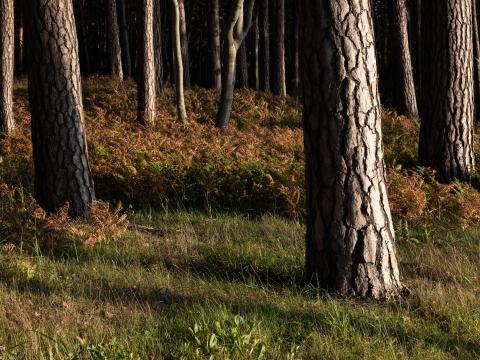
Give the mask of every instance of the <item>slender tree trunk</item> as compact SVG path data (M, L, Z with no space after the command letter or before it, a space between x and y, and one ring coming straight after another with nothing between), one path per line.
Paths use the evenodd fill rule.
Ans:
M68 201L70 214L75 217L89 217L91 204L95 198L93 184L88 165L88 155L85 134L77 40L72 0L31 0L25 10L27 22L29 61L29 90L32 121L32 137L35 174L35 198L38 204L49 212L58 212Z
M163 68L163 62L162 31L162 23L161 21L162 17L161 4L161 0L154 0L154 44L155 68L156 88L158 93L164 89L164 83L163 79L164 75Z
M116 0L107 0L108 30L109 59L110 68L110 72L112 76L116 77L121 80L123 80L123 74L122 61L119 29L117 11L117 7Z
M216 120L216 126L222 129L226 128L230 120L233 102L235 79L235 69L237 53L247 34L252 24L253 12L255 0L249 0L246 7L247 13L245 17L244 10L244 0L237 0L232 6L230 18L228 23L229 25L226 37L223 54L223 65L222 88Z
M138 37L138 52L137 75L138 118L139 123L146 125L153 125L155 121L156 103L155 76L154 43L153 15L154 7L153 0L142 0L139 13L138 26L139 24Z
M85 0L79 0L78 2L79 26L80 28L78 32L80 35L80 42L83 62L82 60L82 70L81 68L83 74L90 74L91 72L90 54L89 49L88 38L87 34L86 21ZM24 2L25 4L28 2Z
M242 89L248 89L249 85L248 69L247 50L246 43L245 40L240 47L238 51L237 64L237 69L238 69L236 73L237 77L236 81L237 85L237 88Z
M296 1L293 4L293 38L292 45L293 49L292 60L292 88L293 86L292 93L294 97L300 97L300 50L299 27L299 5Z
M174 51L175 73L176 96L177 108L177 117L182 123L186 123L187 117L184 96L184 71L182 57L181 34L181 26L180 17L181 19L179 4L178 0L172 0L173 19L172 23L173 27L172 32Z
M180 17L180 30L181 40L182 60L184 72L184 84L187 88L191 86L190 66L189 53L189 47L187 31L187 22L185 10L185 0L178 0L179 11Z
M393 105L396 110L407 116L418 116L417 102L409 42L408 29L408 13L406 4L406 0L393 0L390 14L392 30L391 43L392 51L390 71L394 80L392 90L393 94Z
M132 66L130 52L130 44L128 34L128 28L126 18L125 0L117 0L117 8L118 18L120 33L120 39L122 59L123 70L124 78L129 78L132 74Z
M307 204L307 239L306 262L307 274L321 286L335 291L342 295L349 295L379 299L395 298L403 292L396 258L394 232L387 196L383 155L379 97L370 0L303 0L301 4L301 24L303 79Z
M269 27L270 29L269 18L269 0L259 0L259 30L260 34L259 45L259 70L260 86L260 90L265 91L270 90L270 34Z
M23 20L22 1L15 1L14 4L14 9L15 37L14 41L15 45L14 54L15 59L14 63L15 73L16 77L19 78L23 75L24 71L24 33Z
M430 167L436 170L438 179L444 182L449 182L455 179L470 180L474 167L473 128L474 106L472 21L472 2L460 0L447 0L440 2L436 0L424 0L422 5L423 63L423 68L429 70L423 72L422 120L421 124L419 150L419 161L421 165Z
M209 8L210 12L209 17L209 27L211 55L211 68L212 84L215 89L219 92L221 91L221 56L220 33L220 23L219 4L219 0L209 0Z
M275 0L276 7L274 12L275 16L275 39L274 50L273 93L276 95L284 97L286 96L286 81L285 58L285 0Z
M14 7L13 0L0 0L0 132L4 134L12 132L15 128L13 113L13 90L14 68Z
M259 31L258 20L258 16L256 16L254 22L254 60L255 64L254 71L254 76L255 90L258 91L260 90L259 68Z

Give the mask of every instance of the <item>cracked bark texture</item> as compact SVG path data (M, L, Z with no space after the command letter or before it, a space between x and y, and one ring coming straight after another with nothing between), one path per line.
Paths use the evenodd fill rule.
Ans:
M393 0L390 11L392 28L391 44L392 50L392 68L390 68L393 77L392 98L394 108L401 113L405 115L414 117L418 116L418 110L411 55L408 30L408 12L406 0Z
M110 71L111 75L120 79L123 80L122 56L121 51L119 26L117 12L117 5L116 0L107 0L107 11L108 33L109 57L109 61Z
M13 112L13 90L14 68L14 7L13 0L0 0L0 133L11 133L15 128Z
M211 68L212 84L216 91L221 92L221 53L220 30L220 17L219 0L209 0L209 27L211 54Z
M270 90L270 33L269 29L270 25L269 18L269 0L260 0L259 5L259 50L259 68L260 90L265 91Z
M33 156L35 171L35 198L38 204L48 212L56 212L68 202L70 214L75 217L88 217L90 213L90 205L95 199L93 184L88 164L88 154L85 133L81 87L80 68L78 58L78 48L72 2L71 0L32 0L25 8L26 18L29 70L29 91L32 125Z
M154 46L153 15L154 7L153 0L142 0L139 8L138 31L138 53L137 88L138 110L137 121L144 125L153 125L155 121L156 105L155 74Z
M275 0L275 6L274 10L275 20L275 29L274 34L275 36L273 66L273 83L272 90L275 95L286 97L286 77L285 54L285 0Z
M301 55L304 104L304 124L306 168L307 207L306 270L309 278L323 287L344 295L382 299L395 298L403 292L396 258L394 232L387 196L383 151L376 61L370 0L303 0L301 4L300 26L302 47Z
M422 0L422 53L423 69L428 70L423 72L421 120L419 151L419 161L421 165L430 167L436 170L438 179L443 182L450 182L456 179L469 181L474 168L473 135L474 101L473 68L472 15L472 2L461 0Z

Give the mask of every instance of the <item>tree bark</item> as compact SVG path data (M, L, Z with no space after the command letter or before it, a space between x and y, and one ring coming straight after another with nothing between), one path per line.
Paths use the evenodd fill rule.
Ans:
M72 0L31 0L25 9L27 24L29 63L29 91L32 125L33 156L35 171L35 198L38 204L49 212L58 212L68 201L70 215L77 217L89 217L90 207L95 198L93 184L88 164L88 156L85 132L81 88L80 69L78 57L78 45L72 4Z
M259 45L259 70L260 86L260 90L265 91L270 91L270 34L269 27L270 29L269 14L269 0L260 0L259 9L259 30L260 34Z
M155 121L156 106L155 73L153 21L153 13L154 9L153 0L142 0L139 13L138 26L139 24L138 37L138 53L137 74L138 122L144 125L153 125Z
M14 22L15 26L14 53L15 60L14 61L15 75L18 79L23 75L24 71L24 37L23 16L23 12L22 7L23 3L22 1L14 2Z
M292 45L293 49L292 60L292 92L293 96L299 98L301 93L300 88L300 51L299 28L299 5L296 1L293 4L293 28Z
M438 179L443 182L450 182L456 179L470 181L474 167L473 128L474 106L473 68L472 13L472 2L460 0L447 0L440 2L436 0L422 0L423 68L429 71L423 71L421 123L419 150L419 161L421 165L430 167L436 170Z
M476 85L474 89L475 97L475 114L477 121L480 117L480 40L478 24L477 0L472 0L473 28L473 32L474 66L474 82Z
M174 51L175 73L176 96L177 108L177 117L182 123L186 123L187 117L184 96L184 71L182 57L181 34L181 16L180 11L179 4L178 0L172 0L173 18L172 24L173 26L172 32Z
M307 201L306 270L309 277L321 286L345 295L386 299L398 297L404 289L400 279L395 250L394 231L387 196L383 151L379 96L370 0L303 0L301 4L302 72L303 82Z
M244 41L240 47L238 51L237 62L237 70L236 74L237 76L236 80L237 88L242 89L248 89L249 85L248 64L246 42Z
M274 13L275 15L275 36L274 53L273 88L273 94L284 97L286 96L286 81L285 58L285 0L274 0L276 5Z
M91 72L90 54L89 50L86 23L86 19L85 0L78 0L77 5L78 5L79 27L81 27L77 30L80 35L80 44L82 64L82 68L81 70L83 74L90 74Z
M211 55L211 68L212 84L216 91L221 92L221 56L220 33L220 27L219 0L209 0L209 27Z
M120 37L122 60L124 78L129 78L132 74L132 65L130 53L130 44L128 34L128 28L126 18L125 0L117 0L117 7L118 19L120 31Z
M164 83L163 78L164 74L163 69L163 62L162 31L162 21L161 0L154 0L154 48L155 66L155 70L156 88L158 93L164 89Z
M227 31L223 54L223 65L222 88L216 120L216 126L222 129L226 128L230 120L233 102L235 79L235 69L237 53L247 34L252 24L253 12L255 0L248 0L246 17L244 13L244 0L237 0L232 6L232 10L230 15L228 31Z
M392 50L391 59L392 66L390 69L393 79L392 93L393 97L393 106L396 110L405 115L414 117L418 116L418 111L411 56L408 31L408 14L406 0L393 0L391 11L391 20L392 32L391 43Z
M107 0L107 12L108 34L109 55L109 59L110 71L111 75L118 78L119 80L123 80L122 56L121 53L120 38L118 21L117 10L117 5L116 0Z
M180 31L181 41L182 59L184 74L184 84L187 88L191 86L190 66L189 53L189 48L187 30L187 23L185 9L185 0L177 0L179 9L180 19Z
M0 132L4 134L12 132L15 128L13 113L13 90L14 68L14 7L13 0L0 0Z

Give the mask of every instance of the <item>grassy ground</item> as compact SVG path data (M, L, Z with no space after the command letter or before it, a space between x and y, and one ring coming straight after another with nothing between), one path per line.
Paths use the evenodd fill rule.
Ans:
M412 294L408 299L388 304L337 298L303 282L304 229L301 219L301 130L295 103L266 105L270 99L243 93L229 134L220 137L209 124L215 97L202 90L188 92L187 103L194 119L190 129L181 129L175 122L169 92L159 102L161 122L153 129L139 129L129 122L134 111L131 88L123 89L94 78L85 84L85 101L93 170L101 198L107 201L137 199L130 209L128 230L122 214L96 209L93 224L74 223L60 215L52 218L39 211L31 200L31 166L25 84L16 85L16 116L22 128L3 143L0 171L0 279L0 359L210 359L318 359L480 359L480 226L478 222L478 191L464 184L445 186L435 182L428 171L416 167L414 158L417 123L386 112L385 131L390 195L395 216L401 272ZM235 186L222 193L223 181L234 181ZM178 190L185 179L197 186ZM115 194L107 190L117 185ZM251 209L259 201L259 209Z

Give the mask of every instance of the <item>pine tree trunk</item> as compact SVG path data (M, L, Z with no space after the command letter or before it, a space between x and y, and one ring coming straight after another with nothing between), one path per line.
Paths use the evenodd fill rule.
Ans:
M163 63L162 30L162 21L161 0L154 0L154 47L155 67L156 89L158 93L164 89L164 83L163 78L164 74L163 69Z
M120 37L122 60L124 78L129 78L132 74L132 65L130 53L130 44L128 34L128 28L126 18L125 0L117 0L117 8L118 18L120 33Z
M221 56L220 33L220 25L219 0L209 0L209 31L210 37L211 59L211 68L212 84L215 89L219 92L221 91Z
M191 86L190 66L189 53L189 49L187 29L187 22L185 10L185 0L178 0L179 11L180 17L180 31L181 41L182 59L184 74L184 84L187 88Z
M394 232L387 196L383 155L379 97L370 0L303 0L301 4L301 24L304 108L307 202L307 234L306 267L308 276L321 286L345 295L386 299L398 297L403 291L396 259Z
M273 94L284 97L286 96L286 81L285 58L285 0L274 0L276 5L275 12L275 35L274 54L273 87Z
M254 76L255 90L258 91L260 90L259 69L259 33L258 18L258 14L255 18L254 23L254 60L255 64L253 72Z
M13 113L13 90L14 68L14 7L13 0L0 0L0 132L4 134L12 132L15 128Z
M90 74L91 72L90 53L88 43L88 39L86 25L86 21L85 0L79 0L78 3L79 25L80 29L77 31L80 35L81 54L82 62L82 70L81 68L83 74Z
M123 74L122 61L119 29L117 11L117 5L116 0L107 0L107 12L108 34L109 56L110 72L112 76L116 77L120 80L123 80Z
M292 92L293 96L299 98L301 93L300 88L300 50L299 27L299 5L296 1L293 4L293 28L292 45L293 49L292 60Z
M182 56L181 35L181 17L179 4L178 0L172 0L173 19L172 23L173 27L172 32L174 51L175 73L176 97L177 107L177 117L182 123L186 122L187 118L184 95L184 72Z
M23 17L23 13L22 9L23 1L18 1L14 3L15 10L14 8L15 37L14 41L15 45L14 54L15 60L14 65L15 71L15 75L18 79L23 75L24 71L24 36Z
M405 115L414 117L418 116L418 111L416 93L413 74L413 69L412 65L408 31L408 13L406 4L406 0L393 0L393 4L391 14L392 37L391 38L392 53L391 60L392 66L390 70L395 84L392 88L393 96L393 105L396 110Z
M30 0L29 6L25 7L29 57L29 91L32 122L32 137L35 174L35 198L38 204L49 212L56 212L68 202L70 214L75 217L89 217L91 204L95 198L93 184L88 165L88 155L85 134L77 40L72 0Z
M270 91L270 34L269 27L270 29L269 14L269 0L259 0L259 30L260 34L259 45L259 70L260 86L260 90L265 91Z
M238 51L237 61L237 65L236 80L237 88L242 89L248 89L249 86L248 81L249 81L248 76L248 66L247 53L246 42L244 41L240 47Z
M473 32L474 66L474 82L476 85L474 89L475 97L475 114L477 121L480 117L480 40L478 24L477 0L472 0L473 28Z
M449 182L457 179L469 181L474 169L473 128L474 106L472 20L472 2L460 0L447 0L440 2L436 0L423 0L422 5L422 20L423 68L429 71L423 71L422 90L422 116L419 149L419 161L421 165L430 167L436 170L438 179L443 182Z
M139 13L138 26L139 24L138 37L138 52L137 75L138 118L138 122L145 125L153 125L155 121L156 103L155 76L154 44L153 13L154 9L153 0L142 0Z

